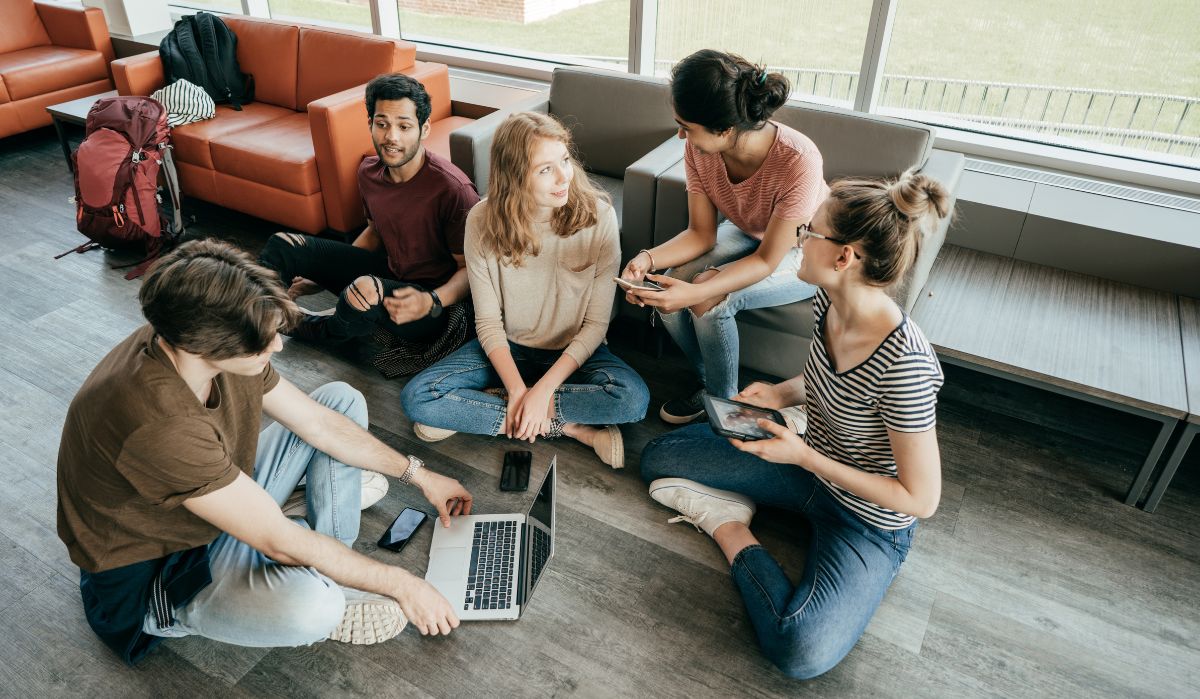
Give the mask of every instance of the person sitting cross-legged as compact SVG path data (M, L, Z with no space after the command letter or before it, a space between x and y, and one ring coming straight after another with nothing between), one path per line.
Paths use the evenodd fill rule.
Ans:
M80 587L86 619L100 638L129 663L136 662L166 637L195 635L242 646L298 646L328 639L353 643L375 643L393 637L410 621L424 634L448 633L459 623L451 604L421 578L362 555L350 548L358 538L365 468L375 481L390 476L420 489L447 527L452 515L469 513L473 498L460 484L385 446L367 431L367 407L361 393L344 383L330 383L307 395L276 373L270 358L283 347L277 331L296 319L298 312L274 273L255 264L251 256L225 243L205 240L186 243L159 259L146 276L139 295L146 324L115 347L91 372L68 408L58 456L58 533L81 572ZM303 479L305 504L289 519L281 509ZM260 433L263 413L276 421ZM385 489L373 482L376 500Z
M293 298L324 289L339 296L333 315L308 314L286 333L297 338L335 343L369 335L382 325L397 339L429 344L447 330L446 307L465 301L469 291L462 250L466 214L479 199L472 183L460 169L423 146L430 129L431 100L420 82L399 73L377 76L366 87L366 108L370 133L377 155L363 160L356 176L369 224L352 244L295 233L277 233L269 239L260 256L259 263L277 272Z

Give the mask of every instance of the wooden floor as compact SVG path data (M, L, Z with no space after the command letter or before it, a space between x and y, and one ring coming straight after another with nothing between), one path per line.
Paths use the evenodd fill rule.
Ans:
M1200 696L1200 465L1194 452L1154 516L1123 505L1118 500L1153 437L1154 425L1103 408L949 367L938 414L945 484L941 509L918 529L915 547L862 640L839 667L812 682L790 682L759 656L741 604L715 545L687 525L666 525L670 513L649 499L638 476L639 450L666 427L654 417L625 429L629 465L611 472L575 442L539 443L533 447L540 467L556 452L560 463L559 552L521 622L466 624L450 637L425 639L409 628L398 639L370 648L328 643L297 649L240 649L197 638L168 641L134 670L123 666L91 633L82 616L75 570L55 534L55 462L61 423L75 390L99 358L140 323L134 282L126 282L98 252L51 259L82 240L72 227L71 182L52 134L42 131L0 143L0 488L0 696L652 696ZM402 382L386 382L362 362L291 342L275 361L279 371L307 390L338 379L357 385L369 399L372 428L381 438L465 482L483 512L511 511L523 504L495 489L505 441L461 435L433 446L416 441L397 401ZM430 527L401 555L375 550L373 541L402 506L429 507L410 489L394 485L384 501L364 513L359 551L423 573ZM272 229L268 224L211 207L194 205L198 230L258 248ZM614 348L650 379L654 408L687 378L677 355L655 359L618 340ZM756 519L755 531L794 568L798 564L804 524L786 513L766 511Z

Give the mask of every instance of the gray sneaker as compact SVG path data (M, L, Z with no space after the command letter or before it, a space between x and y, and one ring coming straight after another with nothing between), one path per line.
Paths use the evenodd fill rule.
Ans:
M359 645L369 645L379 643L393 638L401 633L408 622L398 603L392 598L343 587L346 598L346 606L342 621L330 634L329 640Z

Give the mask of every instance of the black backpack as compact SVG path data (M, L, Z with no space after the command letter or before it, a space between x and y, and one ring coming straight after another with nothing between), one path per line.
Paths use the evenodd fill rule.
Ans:
M203 88L217 103L228 103L240 112L242 104L253 101L254 85L252 76L240 72L236 55L237 37L218 16L205 12L200 12L180 19L162 41L159 48L167 84L184 79Z

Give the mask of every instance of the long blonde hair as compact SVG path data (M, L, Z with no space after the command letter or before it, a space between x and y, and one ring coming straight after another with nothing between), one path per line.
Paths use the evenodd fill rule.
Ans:
M489 189L481 223L483 247L502 261L520 268L525 255L537 255L540 251L538 237L533 228L533 213L536 206L528 184L532 166L532 150L537 138L547 138L559 141L566 146L574 173L570 184L567 202L552 213L551 228L560 237L567 237L598 223L598 201L609 201L608 195L592 183L574 155L569 131L552 116L533 112L518 112L509 116L497 129L490 152Z

